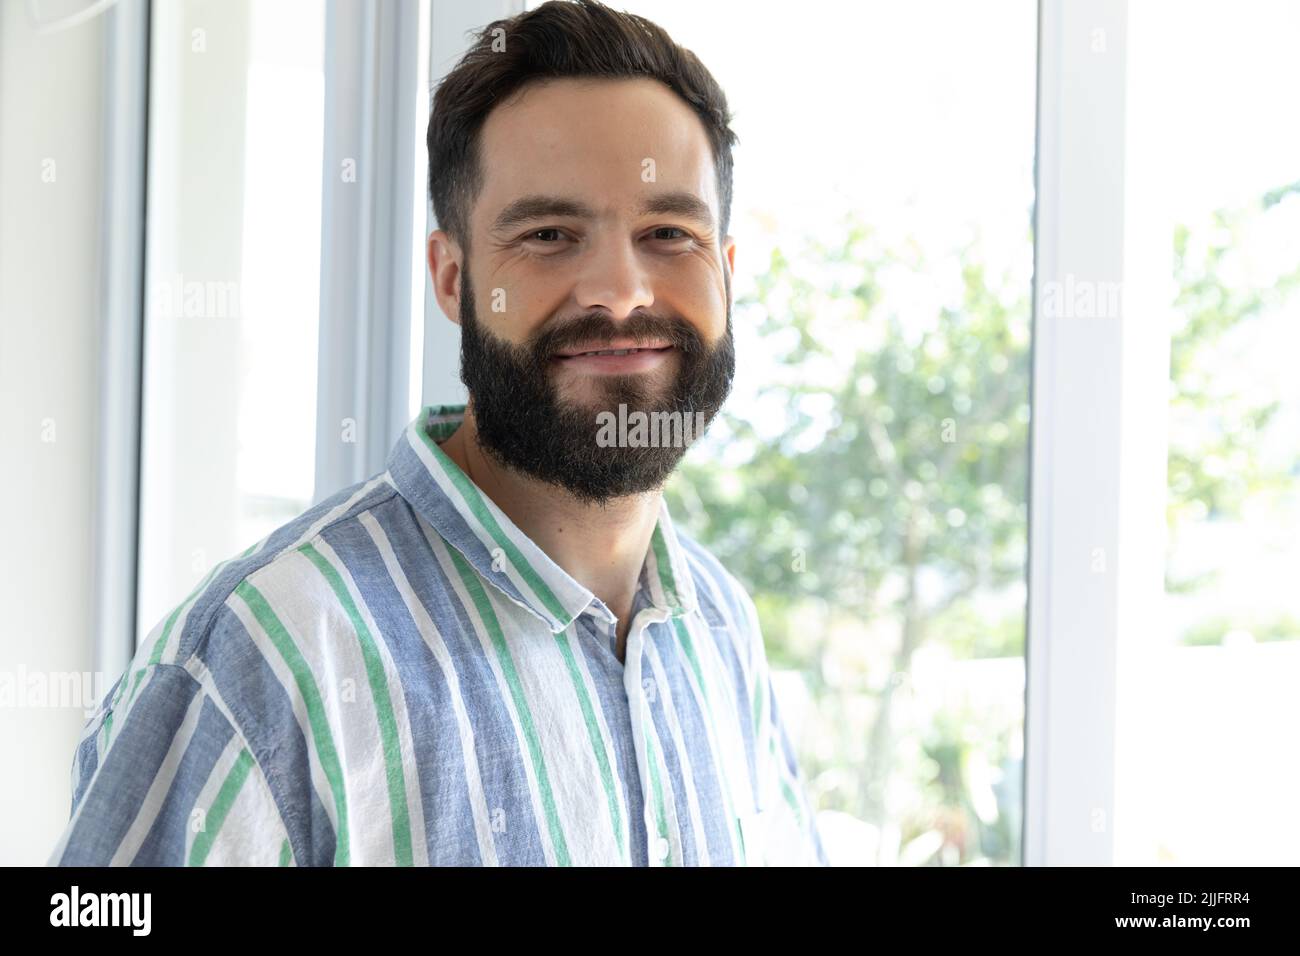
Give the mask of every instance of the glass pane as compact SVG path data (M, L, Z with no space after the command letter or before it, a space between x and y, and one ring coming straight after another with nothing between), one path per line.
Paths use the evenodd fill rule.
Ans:
M703 443L692 451L670 488L669 505L682 523L748 586L758 605L782 703L833 864L1016 864L1021 856L1028 391L1037 20L1035 3L747 3L740 22L734 5L678 0L629 0L621 6L658 23L700 58L727 91L738 135L731 231L737 242L733 319L740 361L733 397Z
M1300 339L1300 126L1292 118L1300 71L1294 43L1300 35L1300 8L1285 2L1236 4L1226 16L1223 3L1158 1L1129 5L1129 150L1144 158L1126 186L1142 199L1140 234L1150 236L1163 270L1162 315L1171 332L1165 601L1139 647L1124 648L1116 805L1116 862L1128 865L1285 865L1300 855L1300 831L1290 819L1300 771L1291 756L1294 729L1300 722L1300 616L1294 573L1300 565L1300 381L1294 370Z
M186 1L156 4L152 14L149 171L142 474L139 638L188 593L215 563L244 549L311 504L314 478L323 108L324 0L269 3Z

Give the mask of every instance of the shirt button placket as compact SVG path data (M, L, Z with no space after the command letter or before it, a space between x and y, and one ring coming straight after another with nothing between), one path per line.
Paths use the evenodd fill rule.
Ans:
M663 865L667 862L671 848L668 840L661 836L655 840L653 848L654 857Z
M634 733L638 734L637 745L638 760L650 758L646 745L648 734L647 727L653 718L642 683L643 646L646 630L644 623L638 627L634 619L629 631L625 654L624 682L629 705L641 718L634 722ZM665 836L658 831L650 809L653 798L650 787L652 778L647 765L639 762L638 768L641 778L647 841L648 863L652 866L665 866L671 848Z

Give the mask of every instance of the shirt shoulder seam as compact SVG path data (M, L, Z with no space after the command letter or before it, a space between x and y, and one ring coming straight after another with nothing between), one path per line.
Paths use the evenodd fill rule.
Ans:
M400 496L400 492L390 484L386 494L357 511L350 510L327 523L308 539L284 547L264 563L240 576L225 589L218 600L213 600L205 611L205 618L201 621L199 635L182 661L165 662L187 667L188 663L198 656L209 640L212 627L221 611L228 606L230 599L240 585L246 582L252 584L254 579L260 576L290 554L319 541L326 531L346 521L355 520L396 496Z

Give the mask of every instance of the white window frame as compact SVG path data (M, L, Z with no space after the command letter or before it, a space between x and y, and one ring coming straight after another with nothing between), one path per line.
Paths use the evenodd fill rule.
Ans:
M1025 865L1111 865L1115 859L1115 798L1122 655L1138 643L1163 595L1163 550L1169 329L1153 318L1159 264L1134 260L1157 246L1134 233L1138 220L1129 210L1141 197L1126 196L1125 174L1135 161L1126 136L1128 4L1123 0L1079 4L1063 0L1040 0L1037 132L1028 625L1026 655ZM1115 283L1120 292L1117 314L1095 313L1083 316L1045 308L1052 282L1058 294L1081 282Z
M94 672L113 676L124 670L135 651L138 582L142 364L144 326L145 222L150 34L150 0L120 0L105 12L103 111L104 116L100 215L102 268L98 279L102 311L96 331L98 337L99 375L92 541L92 603L93 613L92 668Z
M414 222L409 192L414 174L414 152L408 147L416 135L421 4L388 0L327 0L325 36L325 111L322 192L322 232L315 503L383 469L389 450L408 421L413 257L410 253ZM356 181L343 181L343 163L351 161Z

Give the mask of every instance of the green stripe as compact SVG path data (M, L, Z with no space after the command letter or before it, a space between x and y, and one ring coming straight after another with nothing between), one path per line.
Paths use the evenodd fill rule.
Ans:
M235 591L247 604L289 668L306 706L318 757L332 792L338 824L337 844L335 863L340 866L349 866L350 849L347 819L347 804L341 769L319 691L306 661L285 628L260 592L245 579L236 586Z
M667 840L667 824L665 802L658 762L658 751L654 744L654 731L652 723L647 723L646 740L655 813L657 831L660 838ZM670 851L664 863L665 866L672 866L672 856L670 843ZM645 719L650 721L650 716L647 712Z
M253 765L253 759L247 748L242 748L230 771L221 785L211 808L204 821L204 829L195 837L187 865L194 867L203 866L207 856L217 836Z
M674 606L674 610L680 610L680 600L678 596L675 576L661 522L655 524L652 536L652 546L655 556L661 587L669 604Z
M622 849L625 861L630 860L630 843L624 839L623 823L611 767L608 760L604 743L586 686L582 679L565 632L558 632L556 639L579 700L591 745L600 770L616 842Z
M479 491L463 472L454 464L423 429L417 429L421 437L470 510L498 546L504 551L531 589L554 616L567 624L573 618L534 568L525 558L513 541L505 534L485 504Z
M681 618L673 618L674 628L681 642L689 664L701 689L702 695L706 695L702 669L689 634L689 630Z
M402 756L398 737L397 724L384 667L378 648L339 573L318 550L308 543L298 549L312 562L329 583L337 599L346 612L355 630L361 650L378 719L385 762L396 862L398 866L413 866L411 834Z
M498 621L477 574L454 547L447 547L447 551L468 591L489 634L518 715L540 790L548 828L555 847L558 865L571 866L566 843L545 764L544 756L524 693Z
M287 867L291 861L292 857L289 840L287 838L283 841L280 853L279 864L280 867Z

